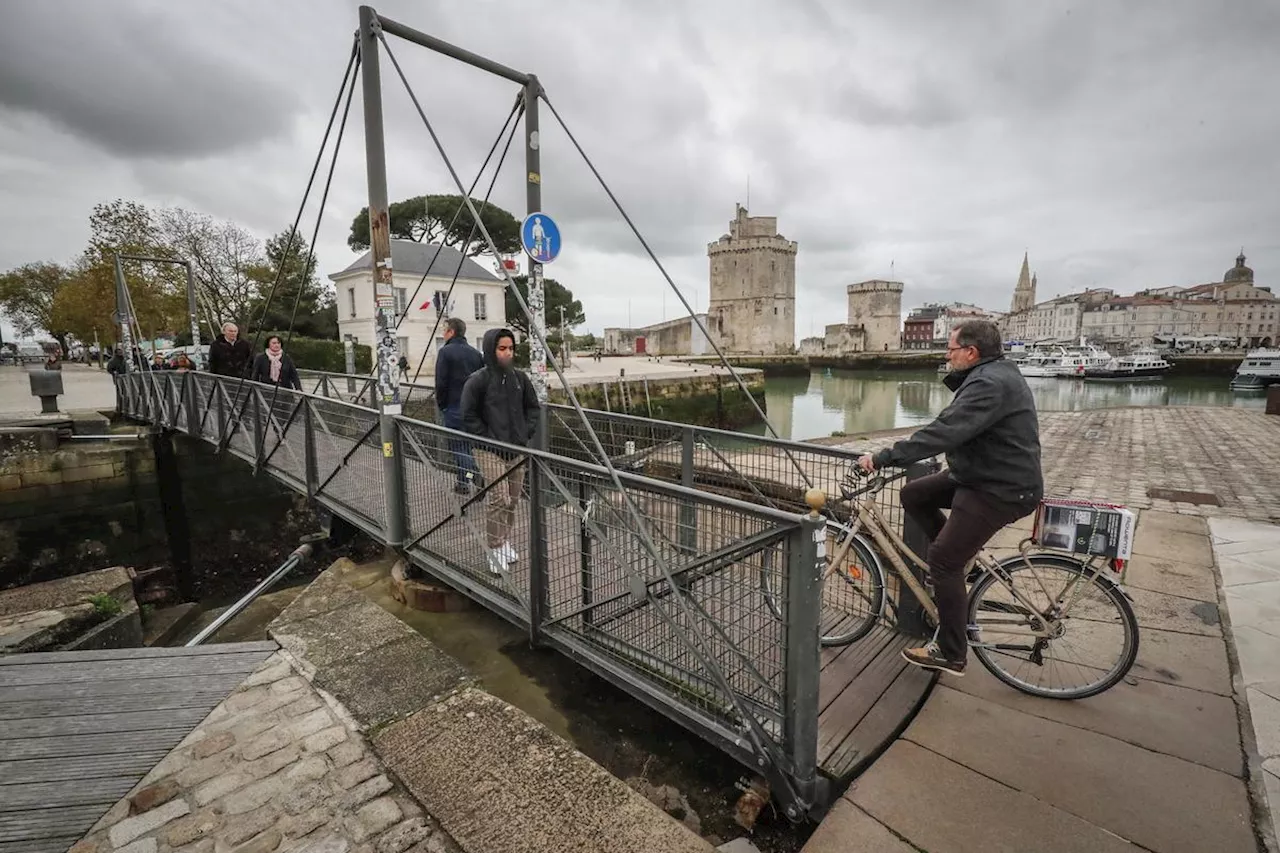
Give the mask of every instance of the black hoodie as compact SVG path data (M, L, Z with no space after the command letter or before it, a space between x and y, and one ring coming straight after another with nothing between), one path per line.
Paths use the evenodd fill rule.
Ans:
M482 347L485 366L471 375L464 384L460 406L463 427L466 432L486 438L519 446L530 446L536 432L539 416L539 405L531 381L514 368L503 369L498 364L496 356L497 342L500 337L510 337L514 342L514 335L508 328L488 330L484 335Z

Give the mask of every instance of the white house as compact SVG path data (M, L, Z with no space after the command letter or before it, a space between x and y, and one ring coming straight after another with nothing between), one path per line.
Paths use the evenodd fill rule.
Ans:
M458 317L467 323L466 337L479 350L485 331L506 325L504 281L470 258L465 258L456 249L394 238L391 242L397 317L403 312L431 262L431 268L399 328L399 349L409 360L412 374L427 351L422 368L423 375L434 373L435 353L443 343L444 324L439 310L457 270L458 278L448 305L444 305L444 317ZM374 343L374 300L372 281L371 253L367 251L341 272L328 276L335 285L340 336L370 345ZM436 340L429 340L434 327Z

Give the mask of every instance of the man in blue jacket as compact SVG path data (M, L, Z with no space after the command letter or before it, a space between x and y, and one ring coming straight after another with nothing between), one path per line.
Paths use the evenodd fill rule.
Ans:
M464 427L467 432L494 442L524 447L532 445L539 423L540 408L531 380L514 367L515 343L512 330L501 328L487 331L483 339L484 368L471 375L463 389L461 410ZM515 452L495 445L486 445L475 449L475 457L488 489L487 495L486 532L490 570L498 575L519 557L510 537L515 521L515 506L522 492L526 469L523 458Z
M993 322L973 320L958 325L949 336L947 354L951 370L943 381L956 395L932 423L878 454L861 456L858 463L867 473L884 466L902 467L945 452L949 470L915 480L902 488L900 499L904 509L926 532L931 542L926 556L940 620L936 644L901 652L911 664L956 675L964 674L967 652L965 566L998 530L1035 510L1044 494L1037 415L1031 391L1016 365L1004 358L1001 334Z
M444 344L438 351L435 369L436 402L446 428L462 431L464 427L461 412L461 403L464 385L471 374L483 367L483 356L465 339L466 325L464 321L456 317L445 320ZM449 445L453 455L456 475L455 492L463 495L469 491L468 478L477 471L468 443L463 439L449 438Z

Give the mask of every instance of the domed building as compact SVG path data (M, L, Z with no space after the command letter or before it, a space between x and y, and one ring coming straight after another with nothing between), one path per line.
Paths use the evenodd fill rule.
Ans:
M1252 269L1245 264L1246 258L1242 251L1237 257L1235 266L1227 271L1224 275L1223 280L1224 283L1241 283L1252 284L1254 280L1254 274Z

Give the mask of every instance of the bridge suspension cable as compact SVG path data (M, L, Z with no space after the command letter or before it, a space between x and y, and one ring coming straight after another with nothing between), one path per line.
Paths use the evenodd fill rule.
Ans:
M651 537L647 520L622 482L614 466L561 367L547 346L546 339L524 297L515 285L509 270L503 267L502 273L521 310L530 321L530 333L544 348L547 360L559 379L572 406L586 428L592 444L614 488L620 496L632 523L632 531L671 589L680 588L667 561ZM758 755L769 755L776 765L781 760L759 720L749 712L706 646L700 631L684 631L658 599L654 597L653 604L660 617L677 636L683 637L700 664L729 699L742 720L747 721L746 733ZM464 191L461 180L406 76L383 34L379 29L377 35L457 188ZM743 667L759 676L754 662L731 642L722 628L710 619L699 620L685 596L675 595L675 604L686 626L703 621L737 654ZM499 256L496 244L470 198L464 194L463 201L494 257ZM634 573L634 560L627 560L606 535L600 539L615 555L615 559Z

